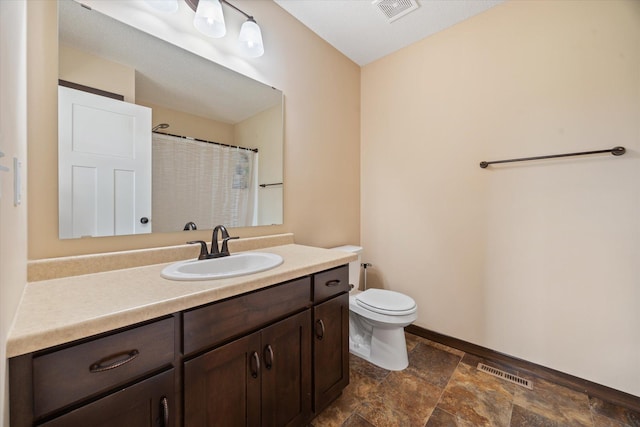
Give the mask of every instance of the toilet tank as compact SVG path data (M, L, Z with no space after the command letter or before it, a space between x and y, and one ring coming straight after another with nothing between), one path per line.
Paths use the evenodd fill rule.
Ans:
M343 246L335 247L330 249L346 252L354 253L358 255L358 259L349 263L349 283L354 286L354 289L359 289L360 279L361 256L363 248L359 246L349 245L345 245Z

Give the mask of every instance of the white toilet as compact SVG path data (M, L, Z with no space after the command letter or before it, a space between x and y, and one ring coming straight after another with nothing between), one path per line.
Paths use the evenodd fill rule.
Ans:
M395 291L377 289L359 290L362 247L347 245L332 249L358 254L358 260L349 263L349 283L354 286L350 292L349 299L350 316L349 343L350 352L376 365L389 370L404 370L408 365L408 359L404 331L404 327L414 322L417 318L417 305L411 297Z

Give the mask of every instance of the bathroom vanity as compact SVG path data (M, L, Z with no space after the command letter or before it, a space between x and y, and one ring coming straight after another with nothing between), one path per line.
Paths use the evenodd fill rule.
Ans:
M70 296L76 301L102 297L100 286L118 276L122 282L113 294L123 291L120 300L131 294L130 308L112 313L85 313L86 324L78 323L76 318L64 321L64 307L50 307L45 315L37 314L36 318L50 317L51 322L28 334L28 313L18 317L15 334L9 342L11 425L17 427L38 425L51 426L123 425L140 426L196 426L223 425L290 426L304 425L339 395L348 382L348 268L349 254L291 244L265 249L282 255L286 262L271 271L219 281L176 282L154 277L164 265L159 265L30 283L24 304L31 307L50 292L51 304L63 303L58 292L65 283L72 290L84 294ZM150 296L129 287L137 285L147 289L159 286L157 301L150 304L143 301ZM95 334L85 335L102 316L106 325L126 324ZM126 305L122 300L104 305Z

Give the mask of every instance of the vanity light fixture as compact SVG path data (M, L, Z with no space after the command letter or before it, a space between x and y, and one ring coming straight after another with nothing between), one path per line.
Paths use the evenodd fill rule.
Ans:
M223 37L226 33L226 29L222 5L224 4L244 15L247 19L241 27L238 39L239 48L243 55L252 58L259 57L264 54L264 46L260 28L253 17L230 3L226 0L185 0L188 6L195 11L194 26L201 32L209 37L218 38ZM170 0L159 0L162 1L172 1Z

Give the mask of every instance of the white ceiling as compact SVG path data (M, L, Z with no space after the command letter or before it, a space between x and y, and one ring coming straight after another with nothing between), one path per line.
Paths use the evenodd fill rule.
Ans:
M435 33L443 30L499 4L505 0L417 0L419 8L392 22L374 5L372 0L273 0L280 6L337 49L356 63L362 66L398 50Z

